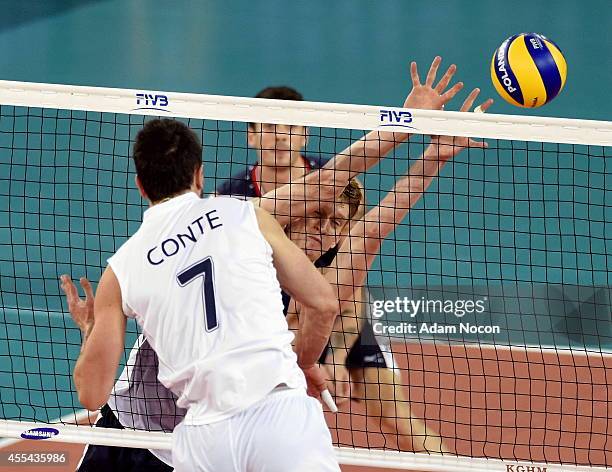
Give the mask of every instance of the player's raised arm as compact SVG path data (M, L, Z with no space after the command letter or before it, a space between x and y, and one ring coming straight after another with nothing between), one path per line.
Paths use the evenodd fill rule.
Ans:
M364 284L367 271L380 249L382 242L406 216L410 208L417 202L446 163L466 147L481 148L488 146L485 142L463 137L441 136L433 136L432 141L423 154L410 168L407 174L399 179L392 190L382 199L378 205L370 210L352 228L339 250L336 268L325 275L327 279L338 286L338 295L342 306L351 301L351 288ZM475 88L466 99L460 109L464 112L469 111L480 91ZM489 99L480 105L480 111L485 112L494 101Z
M74 381L81 404L89 410L96 410L107 401L113 386L121 355L123 351L126 325L126 318L122 309L121 292L117 278L111 268L107 267L99 282L94 303L94 322L89 335L84 338L82 349L74 370Z
M279 281L283 289L295 299L301 307L301 313L307 316L300 316L300 326L295 349L298 356L298 365L305 370L315 365L325 346L330 336L335 319L339 312L338 301L331 286L301 250L294 243L289 240L276 220L261 208L255 208L259 225L261 231L273 249L273 260Z
M344 183L358 174L377 164L379 160L396 147L409 139L410 134L406 133L388 132L373 130L347 148L326 164L322 169L334 169L334 179ZM463 87L463 82L456 83L450 89L446 90L456 71L456 64L451 64L438 83L434 85L439 67L442 59L437 55L432 62L424 83L421 83L416 62L412 62L410 66L412 89L403 104L403 108L441 110Z
M431 143L426 149L424 153L410 168L408 174L397 181L392 191L387 194L381 201L378 206L371 210L363 219L363 234L373 239L384 239L406 215L409 209L418 201L445 164L467 147L476 148L482 148L487 147L486 142L464 137L442 136L432 136ZM475 88L465 100L460 111L465 112L469 111L481 90ZM480 105L480 110L484 112L491 106L493 100L489 99Z
M372 131L338 154L319 170L308 174L297 180L267 193L255 201L257 204L276 217L281 225L286 225L294 218L302 218L314 209L311 206L321 201L334 201L341 194L349 180L373 166L393 149L408 139L409 134L376 131ZM434 85L441 59L438 55L433 61L426 78L425 83L421 84L416 63L411 63L411 76L413 88L403 104L404 108L441 109L463 88L463 83L458 83L446 90L456 70L455 64L450 66L438 83Z

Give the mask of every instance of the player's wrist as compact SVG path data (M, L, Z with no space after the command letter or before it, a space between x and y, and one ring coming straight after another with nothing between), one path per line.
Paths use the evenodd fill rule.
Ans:
M83 341L82 342L82 347L84 346L92 332L94 324L93 322L85 324L79 326L81 331Z

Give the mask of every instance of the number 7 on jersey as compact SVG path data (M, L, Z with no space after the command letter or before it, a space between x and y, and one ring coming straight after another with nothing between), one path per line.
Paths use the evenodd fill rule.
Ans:
M214 288L214 275L212 259L209 256L178 273L177 278L179 284L182 288L200 277L203 277L202 297L206 322L206 331L210 332L216 329L218 326Z

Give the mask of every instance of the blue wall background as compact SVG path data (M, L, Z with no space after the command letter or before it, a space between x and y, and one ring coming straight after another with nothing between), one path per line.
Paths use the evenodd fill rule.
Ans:
M427 2L354 0L286 2L282 0L174 1L115 0L111 1L35 1L20 2L2 1L0 73L3 79L247 96L272 83L288 83L300 89L308 100L335 102L400 105L409 88L408 63L415 59L424 70L436 53L460 66L457 77L471 87L480 86L487 97L496 95L489 79L489 64L494 51L504 39L517 32L532 31L541 33L556 41L566 57L569 68L568 82L561 96L541 110L519 110L498 100L495 112L610 120L610 97L607 84L612 72L609 31L612 24L612 6L608 0L537 2L527 1L447 1Z

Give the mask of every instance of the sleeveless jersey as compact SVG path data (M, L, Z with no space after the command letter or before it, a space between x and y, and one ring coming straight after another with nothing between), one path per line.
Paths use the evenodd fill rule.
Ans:
M291 345L293 337L284 318L280 287L272 261L272 250L259 229L252 203L222 197L201 199L191 191L145 210L142 226L108 261L118 279L121 289L124 313L138 321L147 340L158 356L160 382L178 397L177 405L188 410L185 419L186 424L204 424L226 419L265 397L276 386L283 383L292 388L305 387L305 382Z

